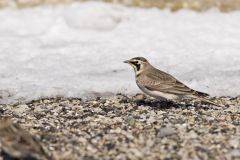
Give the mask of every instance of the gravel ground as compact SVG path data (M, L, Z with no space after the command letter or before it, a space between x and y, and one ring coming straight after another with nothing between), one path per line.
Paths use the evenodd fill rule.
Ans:
M232 98L217 98L213 99L220 103L229 104L222 108L202 104L198 104L191 101L184 101L179 104L175 104L170 102L162 102L148 98L144 98L140 95L133 97L129 97L119 94L111 98L98 98L91 100L56 98L41 99L24 104L12 105L0 105L0 113L1 117L9 117L22 128L33 135L37 142L41 144L47 154L55 159L81 159L85 160L104 159L124 160L127 159L147 159L151 160L158 159L170 160L179 159L197 159L235 160L240 159L240 97ZM2 151L0 159L6 158L6 154ZM4 147L2 142L0 150ZM3 135L0 139L3 143ZM17 143L23 143L19 139ZM2 121L0 128L4 125ZM13 149L18 150L18 146ZM18 135L18 132L13 135Z

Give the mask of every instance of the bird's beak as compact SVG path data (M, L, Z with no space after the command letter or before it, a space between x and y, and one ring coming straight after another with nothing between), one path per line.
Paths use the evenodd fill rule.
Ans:
M129 63L129 60L125 60L127 61L124 61L124 63Z

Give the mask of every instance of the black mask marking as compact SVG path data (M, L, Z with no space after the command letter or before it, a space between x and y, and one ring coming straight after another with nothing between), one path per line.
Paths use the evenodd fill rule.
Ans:
M139 65L137 61L135 61L131 63L135 66L136 66L136 70L139 71L140 69L140 63Z

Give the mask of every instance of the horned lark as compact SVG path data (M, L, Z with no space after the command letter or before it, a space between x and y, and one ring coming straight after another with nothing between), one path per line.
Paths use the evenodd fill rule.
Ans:
M217 106L222 106L205 98L203 98L209 96L208 94L194 90L190 88L169 74L160 70L159 70L151 65L145 58L141 57L136 57L129 60L123 62L129 64L134 68L135 74L136 82L138 86L142 91L148 95L152 96L152 97L170 100L178 100L186 97L199 99L206 102Z
M48 159L50 158L46 153L39 142L31 135L26 131L21 128L18 124L12 122L10 118L4 118L0 120L0 141L2 145L2 148L5 154L10 157L14 159L14 158L19 159Z

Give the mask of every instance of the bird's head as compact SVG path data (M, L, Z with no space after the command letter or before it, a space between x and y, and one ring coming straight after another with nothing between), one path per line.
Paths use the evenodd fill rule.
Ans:
M150 66L149 62L144 58L142 57L135 57L129 60L124 61L124 63L128 63L129 64L133 67L136 74L136 75L148 68L148 66Z

